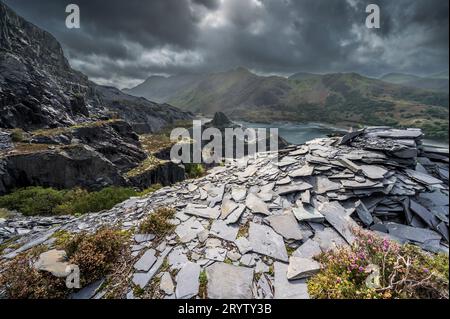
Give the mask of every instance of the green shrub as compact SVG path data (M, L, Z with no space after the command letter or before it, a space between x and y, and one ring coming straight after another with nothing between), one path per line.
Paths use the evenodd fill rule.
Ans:
M162 237L170 233L175 227L175 226L168 221L173 218L176 212L174 208L158 208L152 213L140 224L139 228L139 232L147 234L152 234L158 237Z
M21 189L7 195L0 197L0 207L12 210L16 210L27 216L44 215L54 215L73 214L78 215L112 209L116 204L120 203L133 196L138 196L138 192L131 188L115 187L109 187L97 192L90 192L80 189L68 190L56 190L51 188L33 187Z
M448 269L449 265L448 255L434 255L426 253L416 246L408 245L401 245L365 232L359 232L357 242L349 248L342 248L320 255L318 259L324 268L308 281L308 287L311 297L321 299L402 299L449 298L449 277ZM379 268L378 284L374 286L369 285L365 282L373 273L374 266Z
M30 188L20 189L8 195L0 197L0 207L18 211L28 216L41 215L49 215L56 214L56 207L64 202L64 192L49 188L35 187L28 187Z
M65 194L64 202L56 207L56 213L61 214L70 214L79 215L107 210L111 209L117 204L122 202L134 196L137 196L137 192L133 188L111 187L107 187L98 192L88 192L84 190L78 189L70 191Z
M203 165L201 164L184 164L186 172L186 174L190 180L191 179L199 178L203 176L204 176L206 171Z
M24 136L24 131L22 129L16 128L18 129L13 129L11 132L11 137L12 141L17 143L20 142L24 141L25 137Z

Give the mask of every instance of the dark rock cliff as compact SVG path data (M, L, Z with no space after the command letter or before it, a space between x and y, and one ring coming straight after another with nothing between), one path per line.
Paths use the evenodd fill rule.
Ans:
M118 89L100 86L88 80L86 76L71 68L58 41L49 33L26 21L0 1L0 128L21 128L27 130L71 125L85 121L90 117L104 118L109 116L113 113L126 120L140 133L157 131L166 125L178 120L190 119L191 114L168 105L162 105L151 102L143 98L138 98L125 94Z

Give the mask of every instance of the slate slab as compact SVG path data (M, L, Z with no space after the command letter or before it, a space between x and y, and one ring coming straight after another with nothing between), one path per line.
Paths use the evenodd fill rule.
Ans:
M134 265L134 268L138 271L147 272L153 265L156 261L157 260L156 255L155 256L156 252L154 249L148 249L142 256Z
M319 272L321 267L319 263L312 259L297 257L291 257L289 261L288 271L287 272L287 276L288 280L292 280L308 278Z
M303 232L300 227L296 219L291 212L287 211L281 215L274 215L267 218L267 220L272 228L279 234L283 236L286 240L301 240L311 234L309 233Z
M215 220L212 224L210 231L210 234L217 237L231 242L235 241L238 233L239 229L238 227L228 226L226 222L221 220Z
M288 256L283 238L282 236L278 234L270 227L253 223L250 223L249 234L249 241L252 248L254 252L271 257L278 260L288 262Z
M252 289L251 289L253 280L254 270L250 268L233 266L223 263L216 263L206 269L208 281L207 289L208 293L208 298L213 299L252 299L253 297Z
M176 277L177 286L176 287L175 294L177 299L189 299L197 295L199 291L199 276L201 271L201 267L198 264L189 262L184 265L179 272Z
M356 239L353 233L353 229L358 229L359 227L356 222L347 215L345 208L341 206L338 202L331 202L329 203L324 203L319 207L319 211L324 215L326 219L342 236L349 244L352 244Z
M306 280L299 280L289 281L287 278L288 265L279 262L275 262L274 267L275 276L274 287L274 299L310 299Z

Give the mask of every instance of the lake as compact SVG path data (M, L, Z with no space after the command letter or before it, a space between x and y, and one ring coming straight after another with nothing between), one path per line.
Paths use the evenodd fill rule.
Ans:
M288 142L292 144L302 144L313 139L325 137L329 134L337 132L346 132L345 130L327 125L318 123L277 123L267 124L259 123L237 122L245 127L252 128L279 128L279 135L285 139Z

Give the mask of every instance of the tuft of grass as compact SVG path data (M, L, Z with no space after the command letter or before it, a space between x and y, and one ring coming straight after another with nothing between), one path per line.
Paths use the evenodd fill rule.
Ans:
M286 250L289 257L291 257L296 250L296 249L291 247L287 245L286 246Z
M0 208L0 218L6 219L10 217L8 216L11 216L11 212L7 209L3 208Z
M448 256L442 254L436 255L430 254L415 246L409 245L400 245L367 232L358 231L356 243L349 248L345 247L320 255L318 259L324 268L308 281L308 287L311 297L318 299L449 299L449 261Z
M200 282L199 289L199 297L202 299L206 299L208 298L207 293L207 288L208 280L207 275L205 270L204 270L200 273L199 278L199 284Z
M202 177L206 174L206 170L204 166L201 164L194 164L188 163L190 164L184 164L187 177L190 179L194 179Z
M240 226L237 237L242 237L247 238L249 234L250 223L248 222L244 225Z
M16 143L23 142L25 139L25 133L22 129L18 128L11 130L11 140Z
M176 210L172 208L158 208L152 213L140 224L139 229L139 233L152 234L160 238L170 233L174 230L175 226L170 223L169 220L174 218Z

